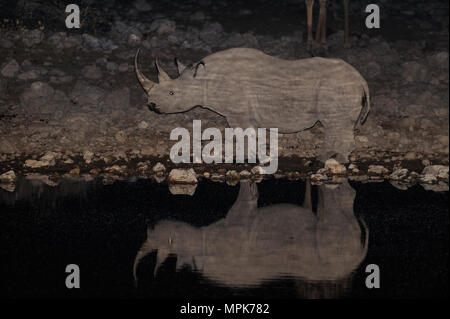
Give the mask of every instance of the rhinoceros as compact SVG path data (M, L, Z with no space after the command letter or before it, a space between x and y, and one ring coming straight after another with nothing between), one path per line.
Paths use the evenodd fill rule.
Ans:
M198 228L179 221L163 221L147 231L147 238L136 255L133 269L134 277L137 283L137 269L141 259L153 251L157 249L157 262L153 274L169 254L177 254L177 268L188 265L200 272L206 277L218 283L236 287L256 285L279 276L290 276L311 281L345 281L364 259L367 252L369 233L366 227L363 237L360 225L353 212L355 192L347 182L332 190L323 185L319 186L317 215L312 211L310 186L308 182L303 206L284 203L257 208L258 194L257 185L253 182L241 182L238 197L224 219L207 226Z
M173 113L184 112L198 106L211 110L225 117L230 128L277 128L279 133L295 133L311 128L319 121L325 127L325 141L318 159L324 161L334 155L342 162L348 162L348 156L355 147L354 132L356 125L364 122L370 109L368 84L357 70L342 60L317 57L297 60L285 60L270 56L256 49L244 48L234 48L214 53L187 67L178 62L178 78L172 80L156 61L158 84L151 81L139 70L137 61L139 49L135 57L135 68L137 77L148 96L148 104L153 110L163 113Z

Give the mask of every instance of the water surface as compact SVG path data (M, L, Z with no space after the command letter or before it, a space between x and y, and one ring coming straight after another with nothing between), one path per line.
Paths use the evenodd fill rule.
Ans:
M149 180L142 180L104 185L96 181L88 183L64 181L55 187L22 179L14 192L0 191L1 238L3 245L1 268L3 283L2 295L9 297L131 297L224 298L237 297L291 298L448 297L448 192L437 193L415 186L405 191L399 190L386 182L369 184L351 183L329 186L310 186L304 181L269 180L259 183L243 182L233 187L223 183L200 182L193 195L173 195L166 185ZM65 285L65 266L76 263L81 269L81 288L68 290ZM377 264L381 272L381 289L368 289L365 284L367 264Z

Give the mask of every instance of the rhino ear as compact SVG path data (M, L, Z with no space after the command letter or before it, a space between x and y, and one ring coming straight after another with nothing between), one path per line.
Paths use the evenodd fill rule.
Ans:
M199 75L202 74L206 73L206 67L204 62L202 61L201 61L194 65L193 70L194 70L193 75L194 78Z
M186 65L182 64L176 57L175 59L175 63L177 67L178 73L178 75L181 75L184 70L186 69Z

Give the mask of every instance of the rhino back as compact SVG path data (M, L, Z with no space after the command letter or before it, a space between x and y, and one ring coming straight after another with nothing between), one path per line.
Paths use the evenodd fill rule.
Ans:
M286 133L298 131L310 127L325 114L330 111L330 103L336 112L349 111L340 109L342 105L342 94L335 94L343 91L355 101L362 95L361 81L364 81L359 73L347 63L339 59L312 58L297 60L285 60L267 55L255 49L237 48L218 52L209 56L204 59L206 71L203 76L207 83L208 97L207 101L211 108L226 116L228 120L242 127L282 127ZM355 109L359 106L350 105Z

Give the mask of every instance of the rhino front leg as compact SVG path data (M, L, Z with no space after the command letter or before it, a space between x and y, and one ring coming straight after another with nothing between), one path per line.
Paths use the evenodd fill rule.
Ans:
M354 132L354 125L353 121L349 120L342 120L326 121L320 121L324 127L325 139L318 159L324 162L331 157L335 157L337 161L344 163L348 163L348 157L355 147Z

